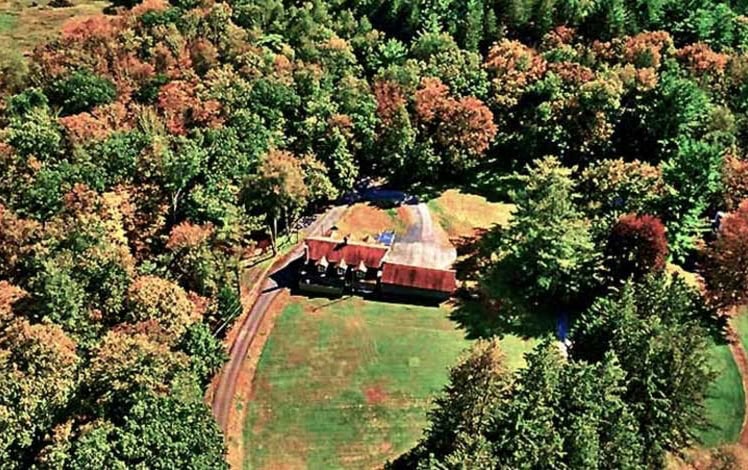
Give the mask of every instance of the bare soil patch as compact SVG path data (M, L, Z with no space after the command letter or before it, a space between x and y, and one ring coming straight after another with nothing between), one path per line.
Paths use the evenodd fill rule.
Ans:
M376 405L380 404L384 402L388 399L388 394L383 384L376 384L364 388L364 395L366 399L367 404L372 405Z

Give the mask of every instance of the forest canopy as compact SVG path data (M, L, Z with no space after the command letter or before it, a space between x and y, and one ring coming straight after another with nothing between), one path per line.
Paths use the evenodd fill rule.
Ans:
M748 2L708 0L448 0L444 1L118 0L111 14L69 20L55 40L37 47L25 59L9 48L0 53L0 459L10 467L80 468L81 462L104 468L221 468L226 466L221 433L202 399L206 386L226 358L221 336L239 308L238 262L262 232L274 240L303 216L337 199L364 179L380 179L393 186L419 188L466 185L495 197L511 197L518 207L512 228L486 240L491 256L479 274L483 294L495 300L515 291L526 296L512 301L539 308L556 303L577 309L588 322L577 338L613 334L622 317L642 326L655 325L643 342L695 335L693 345L674 341L661 357L680 357L694 372L689 393L656 376L683 405L668 423L646 421L646 413L658 411L632 388L630 367L639 347L614 336L596 350L575 350L567 367L547 346L532 353L529 368L514 381L497 369L486 371L498 404L509 404L507 414L477 422L449 424L453 396L449 389L434 413L428 437L414 452L420 461L449 466L476 456L524 465L657 465L664 453L692 443L693 436L675 430L697 414L710 371L703 367L703 338L712 327L710 311L746 300L748 163L744 146L748 132ZM594 420L584 430L606 447L594 453L560 429L542 455L510 446L507 432L538 400L534 385L553 397L572 392L578 380L588 385L575 396ZM669 260L705 269L707 299L662 276ZM500 356L487 342L453 371L453 382L479 359ZM666 313L661 322L646 311L642 284L663 295L653 301ZM527 426L569 426L547 403L547 422ZM469 425L454 443L451 425ZM601 425L611 419L615 409L614 436ZM485 441L497 438L506 445L489 450ZM473 419L468 406L459 418Z

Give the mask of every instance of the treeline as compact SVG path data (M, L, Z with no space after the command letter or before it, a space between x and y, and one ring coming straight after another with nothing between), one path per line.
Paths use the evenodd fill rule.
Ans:
M573 304L589 292L604 293L614 271L618 279L660 270L666 258L694 260L712 216L720 209L735 210L748 193L744 152L748 74L742 2L515 1L511 2L173 1L149 0L124 4L117 14L70 21L53 42L38 47L27 60L11 49L0 54L0 305L0 461L14 467L78 468L86 458L103 467L218 467L223 453L220 435L200 397L225 355L216 336L238 312L237 263L259 230L274 238L302 213L336 198L362 177L381 177L396 185L476 183L497 190L512 169L540 179L519 195L518 227L537 227L532 244L495 243L497 266L485 267L485 287L495 298L510 287L527 287L530 298ZM741 265L716 244L711 285L720 286ZM649 234L641 256L649 256L645 269L627 258L643 229ZM516 278L507 275L512 264L521 267ZM491 239L523 238L518 232ZM722 297L734 301L734 287Z

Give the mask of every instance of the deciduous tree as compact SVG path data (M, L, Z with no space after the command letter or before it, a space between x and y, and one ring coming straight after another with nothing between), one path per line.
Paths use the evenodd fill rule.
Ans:
M728 307L744 304L748 299L748 200L744 200L735 211L724 216L721 221L717 237L706 249L703 267L705 280L712 300L720 307Z
M650 273L662 271L665 267L668 254L668 246L664 226L658 218L650 215L642 215L628 214L619 218L612 228L608 237L605 249L605 262L615 279L627 279L632 276L637 280Z

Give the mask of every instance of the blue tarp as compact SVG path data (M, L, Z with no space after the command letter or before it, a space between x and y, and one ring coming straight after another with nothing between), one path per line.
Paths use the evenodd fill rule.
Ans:
M385 231L387 232L382 232L377 238L379 242L387 246L391 246L394 240L394 235L395 235L393 231Z

